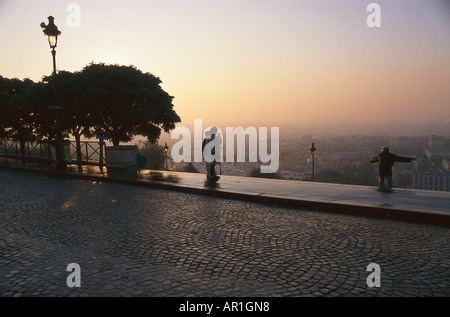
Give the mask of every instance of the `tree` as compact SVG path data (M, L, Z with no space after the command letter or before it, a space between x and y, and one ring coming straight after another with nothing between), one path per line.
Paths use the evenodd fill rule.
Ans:
M73 73L65 71L59 71L56 77L56 85L57 101L58 105L62 107L61 112L59 120L62 131L72 135L75 137L76 145L77 159L80 163L82 159L81 150L81 135L89 138L94 135L93 129L96 123L95 120L95 108L92 107L88 99L88 91L90 87L88 85L83 79L82 73L78 72ZM53 76L44 77L43 81L50 86Z
M140 135L146 137L149 142L156 142L161 133L161 129L167 132L175 128L175 123L180 122L180 118L173 109L172 101L173 97L166 93L160 86L162 80L149 73L144 73L132 66L107 65L91 63L82 70L81 79L86 88L86 99L93 112L96 134L109 137L115 147L121 142L130 142L134 136Z
M24 97L28 99L28 103L33 105L35 112L34 123L36 139L41 140L46 139L50 140L56 134L55 115L55 111L48 108L54 105L54 87L45 82L37 82L29 89Z
M10 79L0 76L0 138L4 138L8 136L7 130L8 126L8 121L6 117L7 112L10 98L14 91L11 90L10 85Z
M147 158L147 166L151 169L159 170L163 168L165 161L165 155L164 146L153 143L141 141L138 145L139 154Z
M3 137L8 137L14 141L18 141L20 145L20 155L25 157L25 146L26 142L35 141L36 137L34 133L34 125L36 112L28 96L28 94L34 82L29 79L20 80L15 78L13 79L8 79L1 77L0 90L1 100L0 102L2 122L2 127L0 132Z

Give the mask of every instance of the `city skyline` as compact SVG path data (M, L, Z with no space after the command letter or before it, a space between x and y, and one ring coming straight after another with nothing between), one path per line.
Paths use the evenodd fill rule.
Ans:
M231 126L287 126L311 128L373 127L385 121L402 122L413 127L416 123L450 125L449 66L450 36L449 5L447 1L301 1L221 1L107 1L2 1L0 5L0 23L3 42L11 44L1 52L0 67L4 77L40 81L42 77L51 74L51 57L48 44L39 26L51 14L62 33L58 41L57 56L57 70L78 71L91 62L130 65L161 78L163 89L174 97L174 108L182 119L181 126L190 126L196 118L202 118L206 125ZM367 6L373 2L380 5L381 27L369 27Z

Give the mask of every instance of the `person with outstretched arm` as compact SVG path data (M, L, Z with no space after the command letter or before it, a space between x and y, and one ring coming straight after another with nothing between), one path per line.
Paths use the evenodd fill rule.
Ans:
M408 162L415 161L415 157L408 158L406 157L401 157L389 152L389 147L386 146L382 148L382 152L370 159L370 163L378 163L378 168L379 186L380 190L385 188L385 178L388 184L388 189L391 190L393 186L392 173L392 167L395 162Z

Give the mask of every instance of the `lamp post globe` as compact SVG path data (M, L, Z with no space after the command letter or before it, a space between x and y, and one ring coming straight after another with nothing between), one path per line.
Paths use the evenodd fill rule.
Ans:
M164 149L165 153L165 169L168 170L168 161L167 163L168 156L167 158L168 148L169 148L166 142L165 143Z
M316 151L316 149L314 143L312 143L312 146L310 150L312 155L314 156Z
M58 37L61 33L58 29L58 28L54 23L54 19L53 15L48 17L49 22L46 26L44 22L43 21L40 25L43 30L44 34L49 37L48 38L49 44L51 49L55 49L57 45L57 41Z

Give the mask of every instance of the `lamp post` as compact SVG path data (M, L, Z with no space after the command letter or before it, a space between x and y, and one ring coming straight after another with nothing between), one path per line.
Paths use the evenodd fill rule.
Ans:
M314 143L312 143L312 146L310 150L311 151L312 159L312 180L314 183L314 167L315 163L314 160L316 149L314 145Z
M53 15L48 17L49 23L46 25L43 21L40 25L43 30L43 33L48 37L48 41L50 46L53 59L53 73L54 95L54 106L49 106L49 110L61 110L61 106L57 106L56 80L56 50L58 37L61 33L58 28L54 23L54 19ZM55 117L56 123L56 133L54 143L55 147L56 161L56 168L62 170L66 170L66 164L62 151L61 147L62 137L62 133L59 120L59 113L57 113Z
M48 17L49 22L46 26L44 22L43 21L40 25L45 35L48 36L48 40L51 50L52 48L53 64L53 74L56 75L56 53L55 49L57 45L58 36L62 33L58 30L58 28L54 23L54 19L53 15Z
M168 164L167 160L168 148L169 148L166 142L165 143L164 149L165 151L165 169L168 170Z

